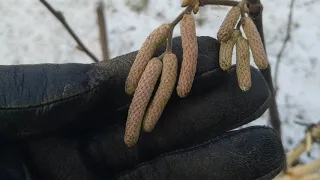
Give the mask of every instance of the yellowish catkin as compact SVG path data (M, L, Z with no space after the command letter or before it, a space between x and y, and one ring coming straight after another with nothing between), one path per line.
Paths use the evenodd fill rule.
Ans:
M172 53L166 53L163 58L163 66L161 78L159 86L153 99L146 113L145 117L143 121L143 130L147 132L151 132L160 118L163 111L171 96L174 89L177 77L178 61L176 55Z
M306 134L306 152L310 153L309 152L311 151L312 143L312 136L310 131L309 130Z
M198 13L200 6L200 4L198 0L197 3L195 5L193 9L193 13L196 14Z
M162 67L162 62L157 58L152 58L148 63L146 68L141 77L129 108L127 120L126 125L124 141L127 146L131 147L136 144L139 138L141 127L142 121L147 107L150 99L154 90L156 83L161 73Z
M257 29L254 23L251 18L247 17L243 17L242 19L242 23L243 29L247 38L251 49L255 64L257 65L259 69L266 69L268 66L268 60L261 38Z
M249 45L247 40L241 36L239 37L238 38L236 44L236 58L237 62L236 63L236 67L237 77L240 89L244 91L248 91L251 87L251 81L250 62L250 54Z
M193 15L188 13L184 15L183 19L181 21L181 34L183 53L183 57L177 88L177 93L179 97L183 98L187 96L191 90L196 71L197 62L198 54L198 47L196 34L195 21Z
M233 50L238 37L239 37L241 33L240 32L239 30L234 30L232 36L228 41L224 42L222 42L220 46L219 57L219 64L222 70L226 71L227 70L231 67L232 63L232 60Z
M231 9L227 14L222 24L219 29L217 34L217 38L220 42L224 42L229 40L232 36L232 35L234 28L238 21L241 14L241 10L239 6L235 6L231 8Z
M128 75L125 86L125 91L128 95L132 95L134 93L140 79L148 63L148 62L153 56L159 46L166 41L168 35L171 28L169 24L163 24L152 32L147 38L142 45L136 57Z

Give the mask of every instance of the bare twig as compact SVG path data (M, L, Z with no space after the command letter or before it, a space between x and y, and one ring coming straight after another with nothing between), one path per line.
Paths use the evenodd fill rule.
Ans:
M216 5L231 6L237 6L240 2L241 1L225 0L199 0L200 6L211 5Z
M296 0L291 0L290 7L290 11L288 17L288 21L286 33L286 36L284 40L281 48L278 54L277 55L277 59L275 67L274 81L275 87L275 96L276 96L278 89L278 81L279 65L280 65L282 56L287 44L289 41L291 37L292 21L293 9L295 1Z
M289 180L293 179L297 180L308 179L318 179L320 178L320 174L318 172L320 168L320 160L317 160L307 164L299 164L301 165L294 164L299 158L302 154L303 153L308 151L307 138L308 134L311 135L312 139L310 143L310 145L319 141L317 141L320 137L320 125L318 124L308 124L310 125L306 125L306 133L305 138L303 138L297 146L291 151L287 153L286 159L287 165L285 168L274 180Z
M64 17L60 11L58 11L54 10L52 6L47 2L44 0L39 0L54 16L58 19L67 30L74 39L78 44L81 50L82 50L95 62L99 62L99 61L84 45L78 37L70 27L66 21Z
M104 13L104 5L103 1L100 1L97 7L96 13L97 12L98 21L100 36L100 40L102 51L103 56L103 60L108 60L109 58L108 38L107 34L107 30L106 19Z

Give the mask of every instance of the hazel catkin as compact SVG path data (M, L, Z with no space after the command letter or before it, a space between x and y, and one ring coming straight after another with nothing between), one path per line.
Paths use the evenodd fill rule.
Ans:
M198 53L198 46L197 41L195 24L195 20L192 14L188 13L184 14L183 18L181 21L181 36L183 52L183 57L177 88L177 92L178 96L182 98L188 95L192 87L193 81L195 76L197 63Z
M125 91L128 95L132 95L134 92L136 88L144 70L148 63L148 62L153 56L159 46L167 39L169 32L171 28L169 24L163 24L152 32L146 39L142 45L134 61L127 78L125 86Z
M236 45L236 69L238 82L240 89L244 91L248 91L251 87L251 80L250 61L250 56L249 45L247 40L241 36L237 38Z
M233 50L238 37L239 37L240 33L240 31L238 30L234 30L232 36L229 40L225 42L221 42L219 53L219 64L222 70L226 71L227 70L231 67L232 63L232 60Z
M264 49L264 46L262 42L261 38L257 29L254 23L251 18L247 17L243 17L242 19L242 23L243 29L247 38L251 49L255 64L257 65L259 69L266 69L268 66L268 61L266 53Z
M220 42L224 42L230 39L231 37L235 26L238 21L241 14L241 10L239 6L235 6L231 8L231 9L227 14L224 20L219 29L217 34L217 38Z
M148 63L140 79L136 90L129 108L126 124L125 134L124 141L127 146L130 147L136 144L139 138L140 131L143 118L150 99L154 90L156 84L159 77L161 73L162 67L162 62L157 58L152 58Z
M149 106L144 119L143 122L143 130L147 132L151 132L160 118L163 111L171 96L174 89L177 77L178 61L176 55L172 53L166 53L163 58L163 66L162 73L159 86L154 97Z

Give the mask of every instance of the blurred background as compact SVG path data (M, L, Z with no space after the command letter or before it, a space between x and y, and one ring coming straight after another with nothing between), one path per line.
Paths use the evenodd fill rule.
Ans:
M273 74L275 73L275 65L287 34L289 13L292 10L292 21L290 25L290 37L280 59L278 75L278 89L277 99L282 126L283 135L282 139L286 150L292 149L304 136L304 127L297 125L294 121L309 123L320 121L320 55L320 27L319 23L320 13L319 9L320 1L316 0L296 0L290 9L291 0L261 0L264 6L264 32L267 51ZM50 63L92 63L91 59L85 54L76 48L76 43L56 18L37 0L0 0L0 65L25 64ZM138 50L149 33L163 23L171 22L182 10L180 6L183 0L104 0L107 20L110 54L111 58L133 51ZM99 40L99 31L97 23L96 10L97 0L47 0L55 9L62 11L66 20L87 47L98 57L102 56ZM198 36L210 36L216 38L216 34L225 16L230 8L222 6L209 6L200 8L200 12L196 15ZM303 161L309 161L319 157L319 147L314 146L310 158L303 154ZM251 124L267 125L268 113L266 113L260 118ZM179 27L174 30L174 36L179 36Z

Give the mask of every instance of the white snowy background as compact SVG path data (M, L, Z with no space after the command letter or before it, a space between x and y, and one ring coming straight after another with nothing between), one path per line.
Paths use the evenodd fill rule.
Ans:
M320 44L320 13L319 9L320 1L316 0L296 0L293 10L293 19L291 36L283 55L279 71L279 89L277 99L280 115L283 125L283 141L286 149L292 149L304 136L304 127L297 125L293 121L301 121L307 123L320 121L320 100L319 96L320 88L320 62L319 58ZM0 0L0 64L6 65L17 64L56 63L92 63L91 59L82 52L76 49L76 43L52 14L37 0ZM182 10L180 6L181 0L105 0L105 12L107 16L110 52L113 57L139 49L144 40L150 32L163 23L171 22ZM67 21L88 48L100 59L101 55L98 34L98 29L95 12L96 0L47 0L56 9L62 11ZM277 56L285 39L288 20L290 0L262 0L264 7L264 32L269 60L273 68L273 75ZM200 8L200 13L196 15L197 21L197 34L203 36L211 36L216 37L216 33L229 8L224 6L216 7L209 6ZM268 112L252 124L267 125ZM314 150L311 158L304 155L302 159L309 161L318 156L318 147L314 145ZM179 36L179 29L175 28L174 36Z

